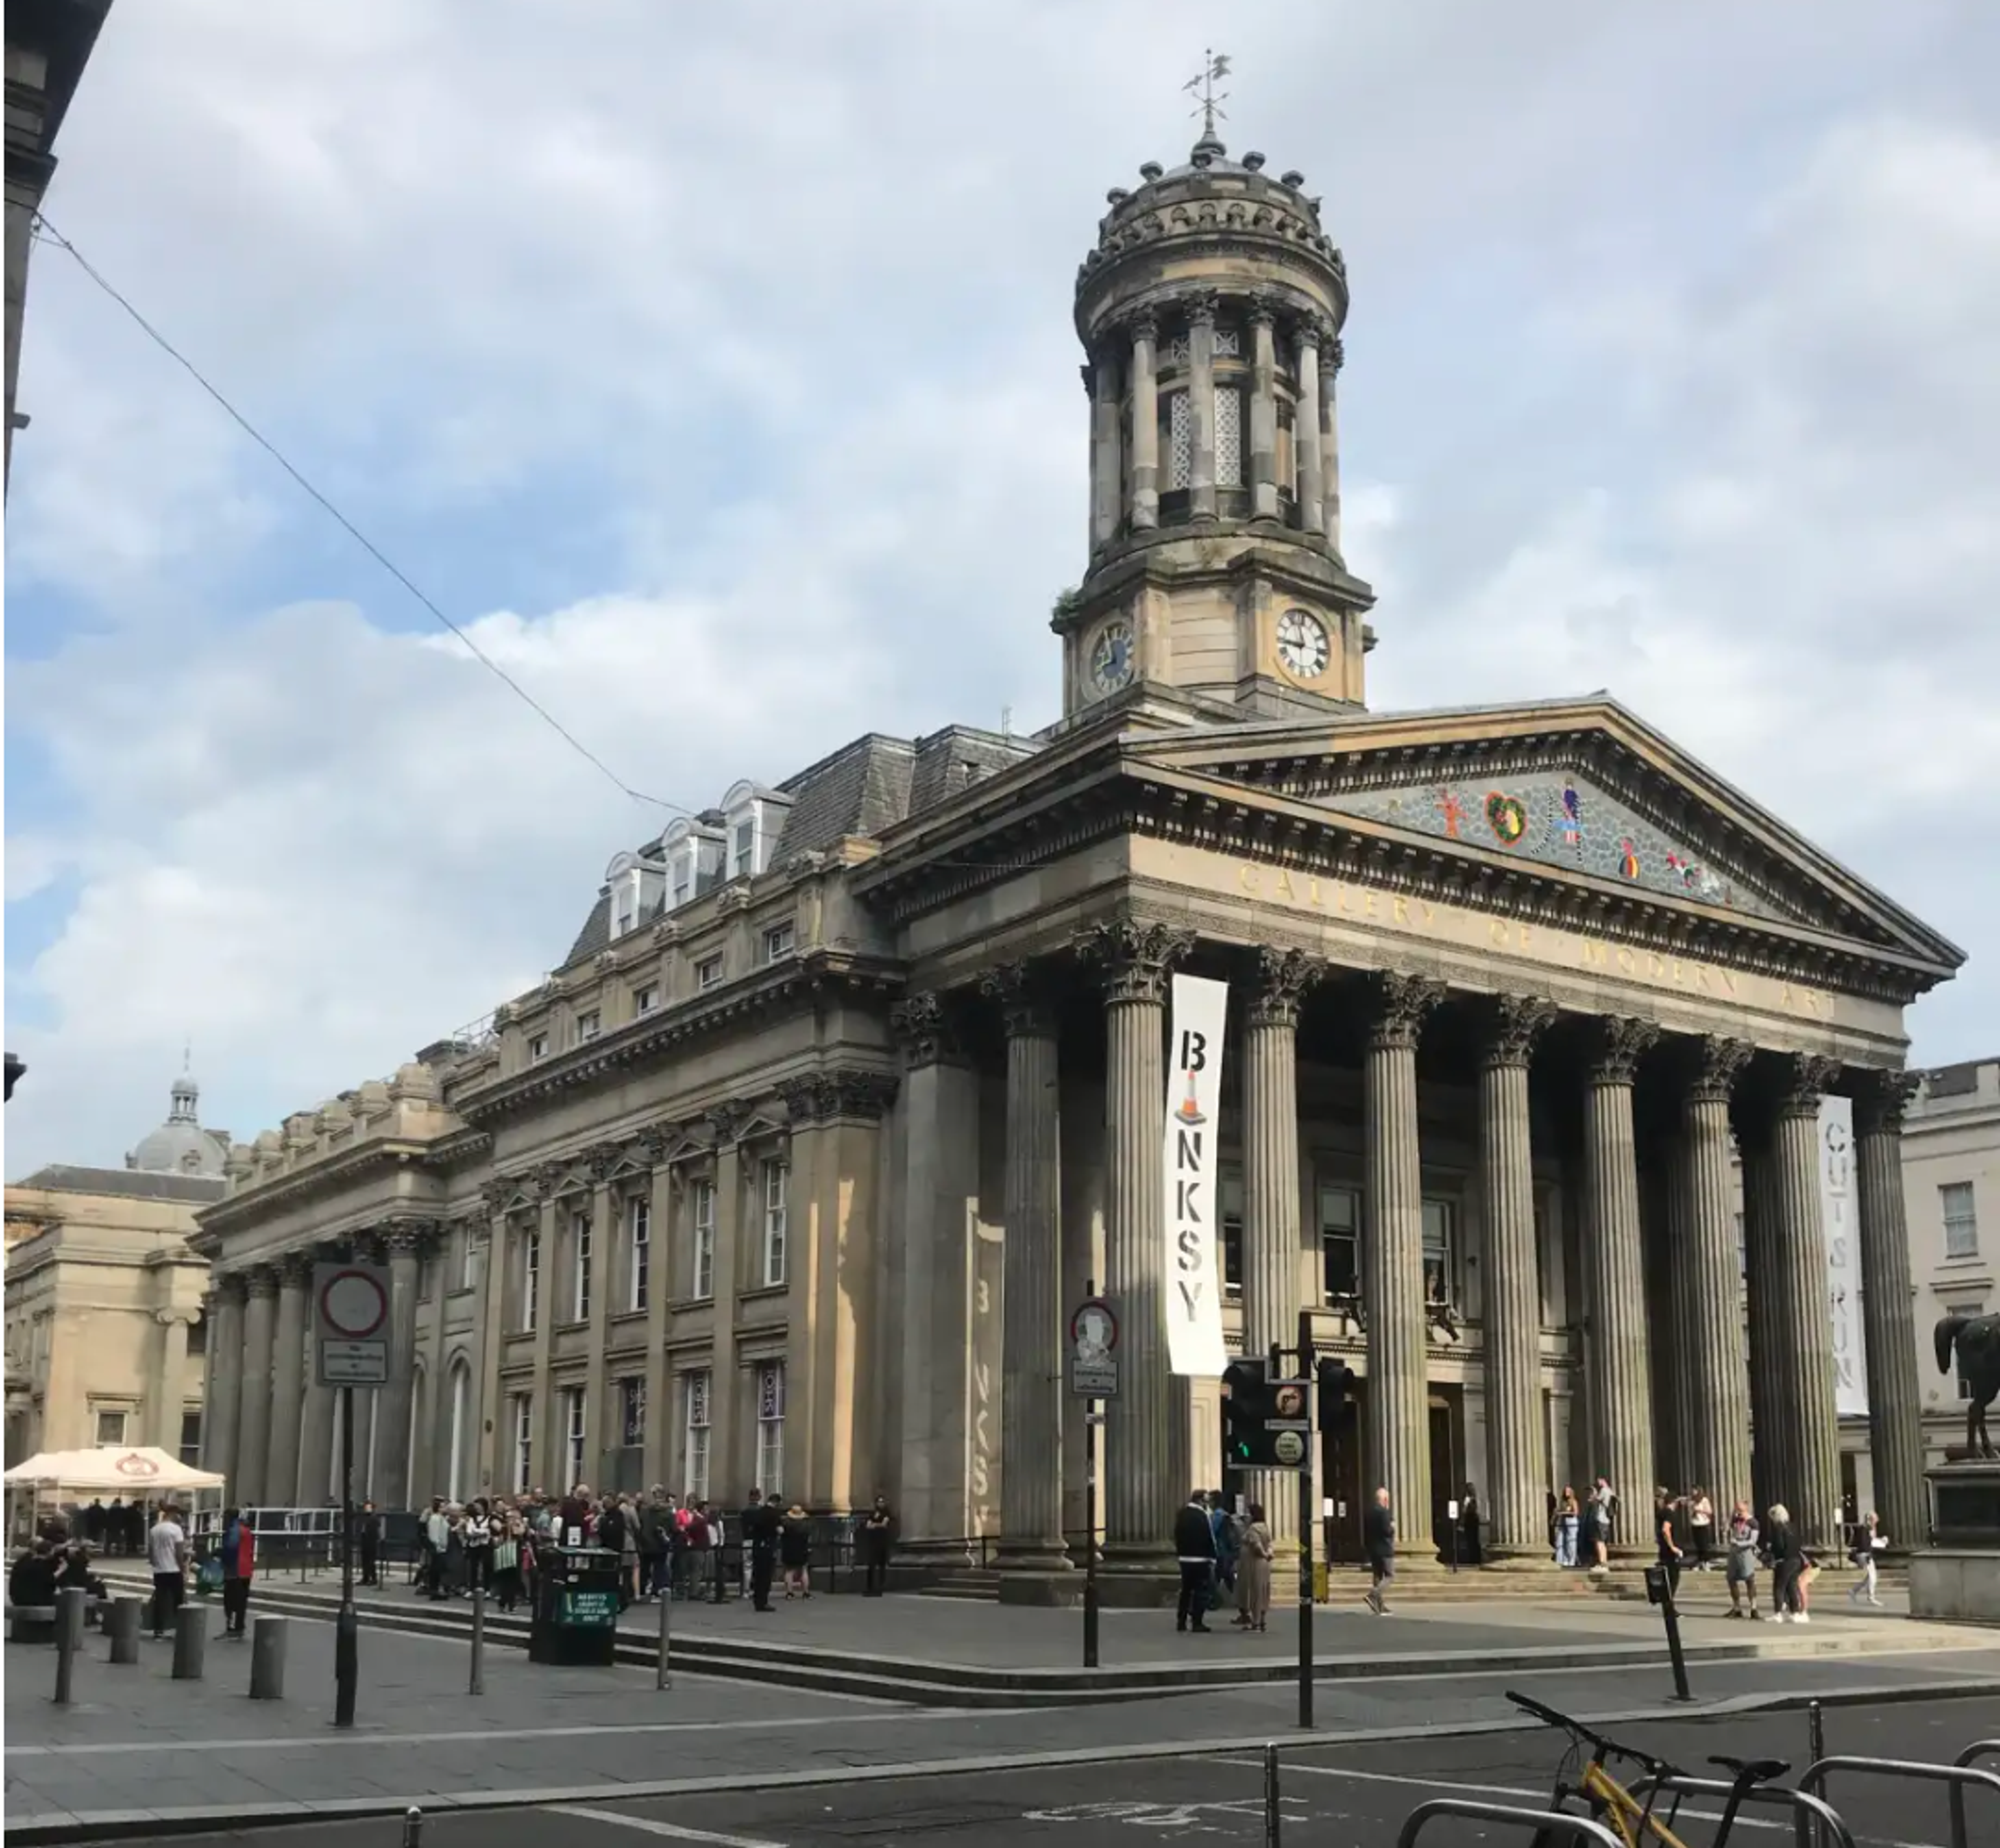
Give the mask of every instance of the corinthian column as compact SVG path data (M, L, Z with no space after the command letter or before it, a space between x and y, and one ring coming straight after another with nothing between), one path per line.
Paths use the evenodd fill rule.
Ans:
M1495 1557L1547 1558L1545 1488L1550 1478L1543 1442L1540 1356L1541 1301L1534 1206L1529 1080L1533 1045L1554 1014L1553 1003L1537 997L1508 994L1497 998L1488 1018L1480 1069L1481 1179L1486 1245L1484 1361L1490 1550Z
M1323 962L1297 950L1262 949L1259 973L1247 1018L1244 1085L1245 1221L1243 1232L1244 1353L1248 1359L1266 1357L1273 1346L1290 1348L1296 1340L1301 1239L1297 1081L1297 1027L1301 996L1325 973ZM1288 1479L1269 1472L1257 1473L1247 1493L1264 1506L1280 1560L1288 1560L1297 1535L1297 1498Z
M1835 1371L1822 1205L1818 1108L1838 1068L1833 1061L1817 1056L1793 1055L1788 1059L1774 1125L1773 1159L1778 1251L1780 1361L1786 1389L1780 1413L1787 1424L1784 1449L1791 1475L1779 1486L1801 1540L1807 1545L1834 1545L1839 1540L1840 1472Z
M319 1384L318 1357L314 1348L309 1301L306 1331L304 1337L304 1377L297 1475L299 1504L304 1506L318 1506L335 1499L332 1485L335 1397L335 1388ZM311 1264L316 1253L302 1254L308 1268L308 1288Z
M1120 432L1120 369L1115 353L1108 347L1098 354L1094 367L1086 373L1092 401L1092 541L1093 550L1102 547L1116 536L1120 516L1123 469Z
M1769 1506L1787 1494L1794 1473L1787 1452L1790 1421L1784 1407L1790 1390L1783 1332L1783 1253L1778 1229L1776 1179L1768 1115L1752 1110L1739 1128L1745 1222L1745 1276L1749 1347L1753 1504L1761 1520Z
M429 1222L418 1220L392 1221L384 1234L391 1276L389 1379L378 1392L374 1461L375 1500L386 1510L404 1510L411 1506L409 1476L418 1277L421 1256L431 1230Z
M277 1506L298 1506L299 1448L304 1383L307 1301L311 1273L310 1260L300 1254L287 1253L279 1264L280 1292L273 1343L270 1420L265 1475L265 1498Z
M1429 1564L1434 1555L1429 1434L1427 1326L1422 1255L1422 1208L1415 1055L1424 1021L1443 997L1443 985L1428 977L1384 972L1374 976L1365 1071L1366 1226L1363 1243L1363 1301L1367 1326L1366 1433L1372 1479L1362 1487L1364 1504L1379 1486L1387 1487L1405 1557L1412 1566Z
M226 1478L227 1494L240 1500L237 1465L237 1447L242 1378L245 1368L245 1293L242 1280L235 1275L217 1274L213 1290L216 1311L208 1334L210 1383L203 1406L203 1468Z
M1170 968L1193 946L1192 933L1161 923L1128 917L1096 927L1080 946L1103 968L1106 1011L1107 1286L1120 1306L1123 1361L1120 1398L1107 1402L1106 1459L1106 1558L1133 1567L1163 1566L1170 1560L1172 1517L1193 1485L1176 1479L1174 1420L1184 1415L1186 1395L1170 1375L1165 1347L1165 1007Z
M1597 1022L1599 1038L1588 1075L1585 1103L1586 1262L1589 1312L1586 1368L1594 1406L1598 1407L1596 1468L1608 1477L1622 1504L1616 1531L1620 1552L1631 1549L1641 1541L1655 1484L1643 1255L1633 1100L1637 1061L1658 1036L1654 1022L1615 1017Z
M1058 1035L1057 1017L1039 973L1025 963L1012 963L987 974L981 986L1002 1004L1007 1049L1001 1454L1001 1569L1022 1573L1067 1572L1071 1568L1062 1532L1062 1416Z
M1191 442L1189 483L1191 512L1195 518L1213 518L1216 512L1216 440L1214 361L1217 301L1213 293L1197 295L1189 303L1189 401Z
M1329 333L1321 371L1320 415L1323 504L1323 529L1336 552L1340 547L1342 513L1336 380L1344 362L1343 342Z
M1683 1243L1673 1260L1686 1274L1687 1323L1684 1330L1682 1446L1686 1479L1704 1488L1724 1514L1735 1499L1752 1496L1748 1357L1734 1217L1731 1097L1752 1049L1741 1041L1709 1036L1700 1042L1682 1104Z
M1130 405L1132 452L1130 476L1130 520L1135 531L1158 527L1158 446L1156 350L1157 325L1151 314L1141 314L1130 322Z
M1259 519L1275 519L1280 509L1276 469L1276 420L1274 307L1269 297L1259 297L1252 305L1250 314L1252 351L1252 396L1249 409L1249 452L1248 479L1252 494L1252 516Z
M273 1319L278 1278L271 1269L259 1265L245 1272L245 1353L240 1386L235 1479L231 1486L238 1506L256 1506L270 1500L266 1474L271 1423Z
M1929 1531L1908 1247L1901 1149L1904 1111L1918 1082L1905 1072L1871 1071L1861 1074L1855 1107L1866 1364L1876 1506L1892 1547L1907 1550L1921 1545Z
M1295 355L1297 390L1294 421L1297 499L1301 529L1308 532L1322 532L1324 518L1319 375L1320 331L1315 322L1303 323L1297 331Z

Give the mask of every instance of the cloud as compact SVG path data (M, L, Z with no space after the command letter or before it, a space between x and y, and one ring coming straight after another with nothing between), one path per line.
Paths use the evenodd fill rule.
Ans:
M1191 4L745 5L697 23L636 0L578 1L558 34L526 0L367 0L319 10L195 0L114 13L65 128L51 217L418 583L634 789L699 805L742 775L778 778L859 732L1054 716L1057 658L1045 612L1082 567L1084 421L1068 293L1106 188L1186 140L1178 97L1210 16ZM1230 139L1308 170L1356 277L1342 407L1349 558L1379 588L1377 704L1439 704L1606 687L1976 952L1997 893L1959 817L1999 765L1992 536L2000 119L1971 76L2000 54L1993 26L1939 3L1699 6L1658 22L1569 0L1509 9L1435 0L1342 19L1255 9L1237 24ZM113 1160L154 1120L190 1033L210 1117L246 1134L374 1073L522 987L563 955L611 854L658 828L437 629L55 249L42 248L31 280L9 537L11 1036L33 1069L8 1112L12 1172L44 1159ZM2000 1047L2000 997L1979 965L1916 1015L1924 1056Z

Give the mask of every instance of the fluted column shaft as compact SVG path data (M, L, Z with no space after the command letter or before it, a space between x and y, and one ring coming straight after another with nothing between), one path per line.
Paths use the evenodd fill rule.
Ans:
M265 1477L265 1498L275 1505L298 1505L299 1455L310 1266L300 1259L288 1257L281 1264L273 1353L270 1426L268 1435Z
M1490 1550L1494 1555L1547 1557L1545 1486L1550 1479L1542 1417L1540 1347L1541 1304L1535 1216L1529 1078L1534 1040L1554 1014L1550 1003L1511 995L1496 1002L1483 1051L1479 1080L1481 1196L1486 1246L1484 1279L1484 1365Z
M1363 1295L1367 1326L1366 1430L1372 1480L1363 1486L1364 1504L1377 1487L1387 1487L1400 1536L1399 1552L1412 1565L1429 1562L1434 1550L1429 1434L1428 1338L1423 1267L1422 1184L1415 1058L1423 1021L1443 995L1440 985L1425 978L1391 973L1376 976L1364 1074L1366 1223L1363 1243Z
M1682 1104L1683 1240L1675 1264L1687 1276L1687 1318L1681 1337L1688 1389L1683 1396L1682 1462L1688 1483L1705 1488L1722 1521L1735 1500L1754 1496L1751 1463L1749 1368L1734 1212L1733 1141L1730 1112L1731 1088L1752 1052L1745 1042L1712 1038L1704 1041Z
M1655 1468L1657 1482L1684 1488L1696 1479L1686 1474L1684 1399L1689 1389L1689 1351L1684 1333L1692 1313L1689 1267L1682 1260L1684 1234L1680 1181L1684 1165L1678 1131L1657 1134L1650 1149L1642 1145L1641 1153L1642 1243L1644 1256Z
M1062 1531L1063 1392L1058 1029L1055 1014L1033 969L1016 963L992 973L983 984L1002 1004L1007 1050L1005 1202L1005 1236L1003 1247L1000 1563L1003 1570L1044 1572L1071 1569Z
M1840 1481L1839 1431L1822 1196L1818 1107L1835 1069L1829 1060L1803 1056L1791 1059L1788 1085L1780 1100L1773 1138L1780 1252L1782 1362L1790 1385L1783 1413L1789 1425L1785 1448L1792 1475L1780 1488L1801 1539L1808 1545L1834 1545L1839 1540Z
M1745 1139L1741 1149L1752 1441L1752 1475L1755 1510L1761 1521L1772 1503L1783 1500L1795 1474L1787 1448L1790 1422L1785 1407L1790 1391L1783 1337L1783 1246L1779 1235L1776 1178L1767 1125L1753 1138Z
M1319 335L1317 328L1308 325L1298 331L1296 348L1297 408L1293 427L1300 528L1309 532L1322 532L1324 515L1321 421L1315 411L1320 400Z
M270 1500L266 1475L271 1423L274 1322L277 1281L274 1272L260 1267L247 1273L243 1368L239 1382L236 1479L230 1486L238 1506L260 1506Z
M245 1302L241 1280L231 1275L218 1278L214 1293L215 1313L207 1335L210 1365L203 1417L203 1466L225 1477L227 1494L239 1498L237 1466L238 1437L243 1377L246 1369Z
M1875 1503L1891 1547L1911 1549L1925 1544L1929 1525L1901 1146L1904 1109L1916 1081L1902 1072L1865 1074L1856 1103L1856 1146L1863 1322Z
M1120 369L1116 355L1108 348L1099 354L1092 375L1092 470L1093 517L1091 536L1093 549L1106 545L1117 536L1124 477L1121 438Z
M1198 300L1190 310L1189 390L1191 444L1189 482L1191 511L1196 518L1213 518L1216 511L1216 437L1214 361L1215 307L1212 301Z
M1587 1232L1585 1254L1589 1319L1585 1365L1596 1413L1597 1469L1609 1479L1622 1504L1614 1534L1621 1549L1637 1548L1645 1538L1654 1482L1648 1331L1634 1110L1634 1083L1638 1059L1658 1035L1652 1022L1615 1018L1599 1022L1600 1039L1588 1077L1585 1101Z
M1321 460L1322 479L1322 529L1336 551L1341 541L1341 497L1336 380L1343 361L1342 342L1336 337L1329 337L1321 372L1319 407Z
M1176 1481L1172 1421L1177 1400L1165 1341L1165 1008L1168 969L1191 944L1188 934L1162 924L1122 921L1099 927L1085 942L1105 971L1106 1018L1107 1285L1120 1314L1121 1396L1106 1404L1106 1555L1135 1565L1168 1562L1173 1516L1192 1485Z
M373 1499L385 1510L403 1510L411 1506L409 1473L420 1257L428 1229L392 1226L386 1236L391 1281L389 1379L377 1393Z
M1246 1021L1243 1090L1244 1217L1242 1257L1244 1354L1251 1360L1266 1357L1273 1346L1292 1348L1297 1337L1301 1237L1296 1031L1300 1001L1305 990L1324 973L1324 964L1297 951L1262 951L1259 976ZM1297 1486L1289 1475L1266 1471L1253 1475L1245 1493L1262 1504L1281 1560L1286 1558L1298 1530Z
M1274 520L1280 510L1276 468L1276 364L1273 313L1268 303L1258 303L1252 311L1252 396L1249 410L1249 463L1247 479L1252 490L1253 518Z
M1129 480L1130 523L1136 530L1157 528L1158 509L1158 452L1156 324L1150 317L1141 317L1132 323L1130 356L1130 413L1132 453Z

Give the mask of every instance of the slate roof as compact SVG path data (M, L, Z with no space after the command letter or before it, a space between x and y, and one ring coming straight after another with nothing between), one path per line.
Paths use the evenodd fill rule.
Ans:
M1036 740L954 725L913 741L873 732L861 737L778 784L775 792L791 799L769 852L773 865L800 853L828 851L844 837L872 837L1040 749ZM567 967L595 955L609 945L611 903L608 889L600 891L561 967ZM642 923L658 914L656 910L642 915Z
M40 1169L16 1185L51 1191L113 1196L193 1204L205 1204L219 1201L225 1195L227 1184L223 1177L200 1177L132 1170L56 1164Z

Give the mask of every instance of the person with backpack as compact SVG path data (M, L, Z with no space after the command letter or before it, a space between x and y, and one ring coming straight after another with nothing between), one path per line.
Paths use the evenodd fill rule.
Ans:
M255 1548L254 1531L237 1508L225 1510L220 1549L225 1635L241 1637L246 1633L248 1610L254 1569Z

